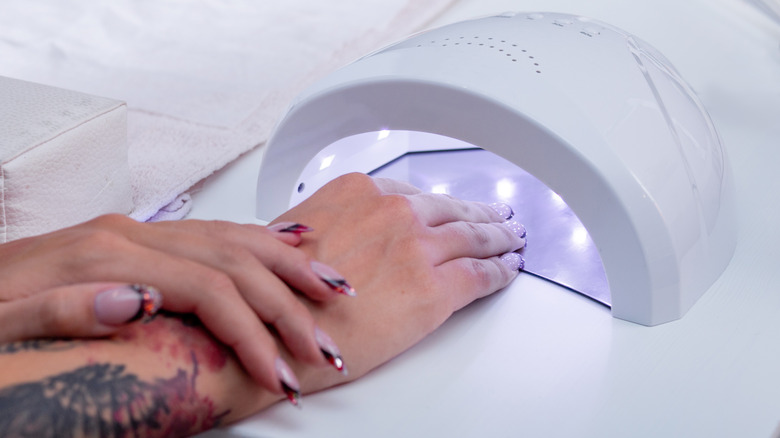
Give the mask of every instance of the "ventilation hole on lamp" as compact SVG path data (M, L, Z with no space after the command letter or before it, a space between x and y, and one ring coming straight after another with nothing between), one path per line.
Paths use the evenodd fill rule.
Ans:
M305 188L305 184L302 182L298 185L297 190L297 192L300 193L302 193Z
M528 55L528 50L520 48L517 43L511 43L503 39L497 39L493 37L487 37L475 35L470 37L464 36L453 36L437 40L431 40L429 44L419 44L415 47L423 47L431 45L441 47L451 47L465 45L489 48L496 51L504 54L510 60L515 63L519 62L519 57L514 54L507 51L509 46L516 49L513 52L519 51L530 60L535 60L534 55ZM534 66L540 70L533 70L537 73L541 73L540 63L532 61ZM475 41L460 41L468 38ZM480 39L487 42L480 42Z

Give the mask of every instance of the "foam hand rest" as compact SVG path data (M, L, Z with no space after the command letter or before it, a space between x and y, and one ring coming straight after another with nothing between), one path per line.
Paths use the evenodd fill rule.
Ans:
M73 225L105 213L129 213L133 206L126 138L126 106L124 102L0 76L0 243Z
M353 171L369 172L409 152L447 147L429 141L385 146L378 140L383 132L400 131L452 139L457 143L477 146L506 159L536 177L564 200L584 225L598 249L607 279L613 316L650 326L680 318L724 271L735 248L732 181L727 156L710 119L696 95L665 58L646 43L615 27L583 17L548 13L512 13L454 24L419 34L363 58L324 78L297 98L268 142L258 180L257 217L268 220L309 196L319 186L341 174ZM334 149L339 140L371 132L372 140ZM545 245L533 239L533 229L527 230L533 245Z

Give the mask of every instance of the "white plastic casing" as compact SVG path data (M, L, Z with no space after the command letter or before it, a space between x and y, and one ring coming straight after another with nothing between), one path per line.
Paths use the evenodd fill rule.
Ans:
M297 193L304 171L323 148L348 136L387 129L438 134L476 145L514 162L557 192L578 216L598 248L608 277L613 316L645 325L655 325L680 318L722 273L732 256L736 242L733 218L733 189L727 157L714 128L700 101L663 56L639 39L609 25L582 17L549 13L512 13L458 23L419 34L365 57L328 76L302 94L282 120L268 143L258 181L257 212L259 219L272 219L311 193ZM328 179L352 171L367 171L377 167L370 155L329 172ZM379 166L398 155L379 156Z

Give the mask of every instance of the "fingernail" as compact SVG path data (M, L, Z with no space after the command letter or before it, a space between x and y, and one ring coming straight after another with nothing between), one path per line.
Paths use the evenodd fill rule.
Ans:
M291 222L281 222L276 224L268 226L267 229L274 232L286 232L300 234L302 233L314 231L314 229L305 225L299 223Z
M345 365L339 349L330 336L317 327L315 330L315 339L319 346L321 351L329 363L337 369L342 374L346 376L348 371Z
M95 297L95 311L97 319L100 323L118 326L143 318L147 321L151 320L162 306L162 296L157 289L142 285L128 285L101 292Z
M506 220L510 219L514 216L514 212L512 208L507 204L499 202L489 204L489 208L490 207Z
M299 383L293 372L287 363L280 358L276 358L275 364L276 372L288 400L292 405L298 408L301 408L301 396Z
M356 296L356 292L354 288L348 284L341 274L340 274L332 268L322 263L313 260L310 265L314 273L316 274L334 290L339 293L353 297Z
M510 270L517 271L524 269L524 261L523 257L519 254L515 252L509 252L511 253L506 253L501 256L500 259Z
M523 240L523 247L526 242L526 229L522 224L515 220L511 220L503 223L513 232L521 239Z

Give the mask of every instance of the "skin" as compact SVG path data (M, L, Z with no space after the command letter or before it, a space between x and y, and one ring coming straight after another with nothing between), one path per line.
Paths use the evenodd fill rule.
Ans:
M300 222L316 229L299 237L296 248L309 259L321 260L341 272L357 290L358 297L318 300L300 294L292 296L337 343L350 371L347 377L329 367L311 363L296 356L283 337L276 338L277 347L297 374L304 394L356 379L417 343L464 305L504 287L516 276L497 256L521 248L525 242L502 224L503 219L486 205L455 200L447 196L424 194L407 185L351 173L332 182L304 202L276 220ZM18 407L19 395L32 392L60 402L50 404L60 413L64 398L47 391L30 389L70 387L66 382L78 382L93 397L98 388L105 388L107 383L129 385L143 402L137 414L149 421L130 421L115 410L84 410L78 418L101 417L121 431L143 428L145 436L182 436L220 424L227 424L263 409L284 397L261 384L235 346L224 342L199 313L201 321L178 308L176 315L165 315L148 324L134 323L103 339L47 342L25 347L25 343L7 343L0 351L0 412ZM137 405L119 400L110 406ZM24 412L16 412L7 418L18 418ZM51 414L38 421L61 417ZM95 432L92 436L113 436Z
M121 282L150 284L164 291L164 309L174 312L196 314L219 340L233 349L252 376L267 389L280 393L282 389L274 367L274 359L280 355L269 327L280 336L288 350L298 359L314 365L327 365L314 338L314 320L290 288L295 288L314 300L333 300L339 295L326 285L310 268L311 258L293 246L301 242L298 234L272 232L264 227L223 222L186 221L151 224L139 223L120 215L108 215L64 230L0 245L0 279L0 319L8 322L7 328L0 333L0 341L52 336L67 337L107 336L119 328L98 324L93 310L95 297L99 292L120 286Z

